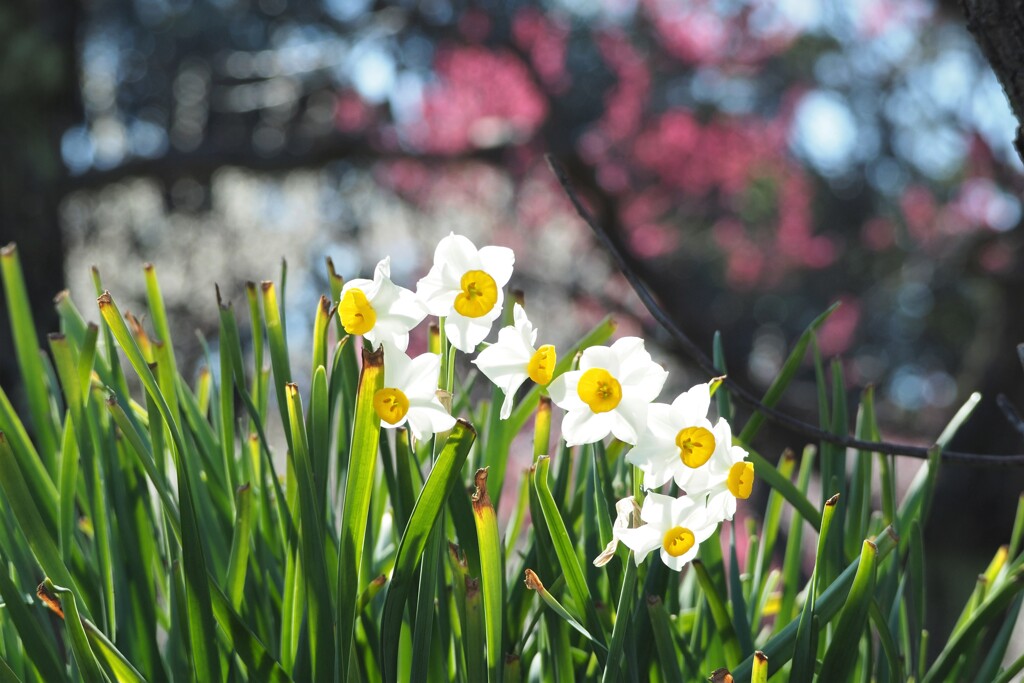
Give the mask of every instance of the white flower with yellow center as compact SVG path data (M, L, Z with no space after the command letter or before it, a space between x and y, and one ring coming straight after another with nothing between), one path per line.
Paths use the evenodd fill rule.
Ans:
M499 332L497 342L487 347L472 361L490 381L500 388L505 394L500 416L504 420L510 416L516 392L528 378L541 386L546 386L551 382L557 358L554 345L543 345L539 349L535 347L537 331L530 322L522 306L516 302L513 309L514 325L502 328Z
M738 499L747 499L751 494L755 476L753 463L744 459L749 454L741 447L733 445L731 429L727 421L720 418L714 429L716 444L715 450L706 466L693 473L684 487L688 495L701 503L707 510L710 517L718 521L731 520L736 512Z
M417 292L431 315L445 318L445 334L453 347L470 354L488 334L494 320L500 316L504 299L503 288L508 282L513 271L514 257L512 250L504 247L486 246L478 250L468 238L452 233L440 241L435 250L433 267L417 286Z
M374 347L384 343L392 344L403 352L408 348L409 331L421 322L428 311L412 291L394 284L390 278L390 257L386 257L377 264L373 279L354 279L344 284L337 312L347 334L364 336Z
M599 441L611 433L618 439L630 444L636 444L640 433L645 429L649 404L660 392L669 373L652 361L650 354L645 350L643 340L636 337L623 337L609 347L589 347L582 353L578 370L565 373L554 380L549 387L549 393L554 403L567 412L562 422L562 434L569 446Z
M381 426L387 428L398 428L407 422L415 439L420 440L431 434L450 430L456 422L438 398L437 385L440 368L440 358L439 354L425 353L413 358L393 346L384 345L384 387L378 390L373 397L373 406L381 421Z
M644 485L650 488L656 488L673 479L680 488L689 491L691 479L707 470L703 468L715 452L717 440L707 416L711 397L709 384L700 384L681 394L670 404L652 403L648 411L647 428L640 436L636 445L626 456L628 462L636 466L644 472Z
M636 564L640 564L652 550L659 549L662 561L671 569L679 571L697 555L700 543L710 537L716 529L718 522L710 517L704 507L688 496L676 498L652 492L644 499L639 518L645 523L635 528L620 528L612 530L618 540L633 551Z

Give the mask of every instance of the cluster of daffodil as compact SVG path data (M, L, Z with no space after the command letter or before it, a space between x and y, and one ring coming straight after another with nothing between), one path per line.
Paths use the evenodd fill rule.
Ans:
M480 351L472 363L506 395L499 416L509 418L517 391L528 379L545 388L554 403L565 411L561 432L568 446L598 442L611 435L632 447L625 459L644 473L644 486L653 490L671 482L686 494L676 497L649 490L640 509L632 497L618 501L612 541L594 564L607 563L620 541L633 551L637 565L659 546L664 564L677 571L696 556L700 543L710 537L722 521L733 519L737 499L749 497L753 481L753 465L745 459L747 452L733 443L731 428L724 418L713 425L708 418L711 394L710 384L699 384L667 404L655 402L669 374L650 357L641 338L625 336L607 347L589 347L580 355L578 369L554 377L557 355L554 345L535 346L538 333L519 304L514 304L513 325L500 329L497 341ZM438 243L431 269L413 292L391 282L388 257L377 265L373 280L357 279L344 285L338 310L345 330L385 349L385 387L374 396L374 405L384 427L395 428L407 423L416 440L452 428L455 421L438 397L437 383L442 357L434 352L408 357L409 332L429 314L442 319L446 341L461 352L474 353L502 313L504 289L512 274L515 256L509 248L490 246L477 249L467 237L451 234Z

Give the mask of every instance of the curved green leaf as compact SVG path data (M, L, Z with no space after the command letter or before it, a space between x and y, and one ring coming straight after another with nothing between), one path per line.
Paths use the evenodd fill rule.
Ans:
M75 582L63 561L55 538L47 528L32 495L32 489L27 486L21 469L17 462L4 433L0 431L0 485L5 493L19 525L37 562L46 574L71 587L76 587Z
M308 636L315 680L326 680L333 676L335 659L331 648L333 636L332 627L332 594L328 581L328 572L324 548L326 539L323 533L312 466L309 455L308 442L301 400L296 385L289 383L286 387L294 469L298 479L300 514L299 542L302 554L301 564L307 585ZM322 367L317 367L317 374L322 375L324 371Z
M479 543L487 654L488 676L489 683L500 683L502 671L502 635L504 603L503 559L496 515L487 491L487 468L477 470L474 480L476 490L472 498L472 504Z
M533 478L539 504L561 569L564 573L567 585L578 609L583 609L585 614L584 622L590 632L603 644L606 637L604 627L598 616L592 596L577 555L574 544L569 535L564 521L552 496L548 481L548 473L550 466L550 458L545 456L538 458ZM600 664L604 664L605 654L599 647L596 651Z
M631 550L625 561L625 572L623 580L606 664L602 679L603 683L612 683L619 680L619 668L625 645L627 631L631 623L633 614L633 605L636 591L637 567Z
M336 649L340 673L344 677L348 671L357 613L357 591L363 583L360 576L371 495L373 489L381 421L373 406L373 398L377 390L383 388L384 376L383 349L373 352L364 349L362 370L357 391L350 458L347 474L339 549L339 563L337 575L337 590Z
M210 588L203 541L199 531L198 521L191 488L192 477L189 468L190 455L181 432L169 405L141 351L109 293L104 293L98 300L101 313L108 326L167 425L172 437L179 490L184 572L187 588L186 592L187 616L189 624L190 649L197 675L211 681L219 681L221 677L219 649L212 644L217 642L215 625L210 600Z
M79 613L74 593L68 588L57 586L47 578L39 587L38 591L41 598L59 606L63 611L63 615L72 651L81 676L86 683L108 683L108 679L99 664L90 644ZM57 594L63 595L62 599L56 599Z
M840 610L852 584L860 562L859 556L820 594L814 605L814 618L817 619L820 627L826 626ZM759 649L769 658L769 675L779 670L793 658L799 621L792 621ZM898 546L899 538L890 526L874 538L878 551L877 560L880 564L884 558ZM733 676L740 681L747 680L751 675L753 663L753 656L749 656L732 671Z
M402 616L415 579L415 571L421 560L428 538L455 483L460 477L460 473L476 437L473 427L466 420L459 419L442 449L421 490L399 543L391 578L385 599L381 623L380 645L382 654L385 680L397 680L397 658Z
M873 596L878 555L877 546L869 540L864 540L858 568L837 625L832 635L830 644L825 653L818 679L824 681L834 681L849 680L859 654L858 644L864 632Z
M14 345L22 380L28 399L30 413L41 448L42 462L52 478L56 473L56 452L58 444L58 431L50 410L49 396L40 351L39 339L33 319L26 286L16 246L12 243L0 249L0 270Z

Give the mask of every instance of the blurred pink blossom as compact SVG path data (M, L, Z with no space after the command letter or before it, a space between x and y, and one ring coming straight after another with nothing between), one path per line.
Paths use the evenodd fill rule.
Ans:
M529 8L518 11L513 21L512 32L517 45L529 54L531 63L546 88L554 94L564 92L572 82L565 67L566 50L569 33L568 25L551 14L547 14L535 8Z
M934 236L934 221L937 211L935 198L927 188L921 185L911 185L904 192L900 198L900 206L910 234L918 243L927 244Z
M787 49L799 35L799 28L790 24L779 14L770 22L761 21L754 25L749 21L753 12L772 13L775 8L771 2L753 2L730 13L708 0L695 0L691 2L679 2L675 0L646 0L643 5L663 46L668 52L684 62L696 64L712 64L734 69L739 66L755 65Z
M851 347L861 316L861 305L859 299L851 295L842 295L840 299L841 305L834 311L821 328L818 334L818 343L823 356L836 356L844 353Z
M484 148L527 141L542 124L548 112L547 101L532 80L526 66L509 51L493 51L476 46L445 49L438 54L435 64L437 82L428 87L424 95L421 120L410 125L409 138L414 145L424 151L445 154L454 154L474 148Z
M335 127L340 131L348 133L360 132L372 123L372 111L356 92L347 90L337 94L334 104L334 117Z

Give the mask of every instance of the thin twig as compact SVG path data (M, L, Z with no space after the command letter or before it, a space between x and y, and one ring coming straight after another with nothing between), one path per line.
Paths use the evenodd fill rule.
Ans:
M1007 420L1020 435L1024 436L1024 420L1018 412L1013 404L1006 395L1000 393L997 397L997 403Z
M549 154L546 159L556 178L582 220L589 226L603 246L610 252L624 276L654 319L668 331L688 356L711 377L721 374L715 367L712 359L696 345L658 303L638 275L636 266L616 240L595 218L583 203L568 179L564 168ZM847 436L836 435L764 404L751 392L730 378L725 378L724 385L735 398L770 421L792 432L813 440L826 442L844 447L893 455L927 459L929 448L883 441L866 441ZM944 451L941 458L945 461L976 465L999 466L1024 466L1024 454L997 455L950 451Z

